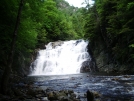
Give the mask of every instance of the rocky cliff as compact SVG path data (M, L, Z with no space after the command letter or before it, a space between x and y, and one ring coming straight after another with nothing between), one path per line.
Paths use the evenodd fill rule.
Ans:
M129 64L125 64L125 63L122 64L117 60L116 59L113 55L111 51L113 51L109 48L111 47L107 47L102 40L97 41L99 40L92 42L91 42L88 48L90 53L95 60L96 64L96 65L98 68L100 72L115 73L119 73L124 74L133 73L134 71L134 69L132 68L128 68L130 67ZM118 54L120 54L119 52Z

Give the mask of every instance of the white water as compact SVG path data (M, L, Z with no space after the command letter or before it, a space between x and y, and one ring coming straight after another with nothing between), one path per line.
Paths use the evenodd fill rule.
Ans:
M47 45L45 50L40 50L38 54L37 59L31 64L34 64L34 70L33 70L31 75L58 75L73 74L80 73L80 69L81 65L85 60L90 59L90 57L87 51L87 48L88 42L83 40L72 40L70 41L66 41L62 44L60 46L52 47L52 43L51 42Z

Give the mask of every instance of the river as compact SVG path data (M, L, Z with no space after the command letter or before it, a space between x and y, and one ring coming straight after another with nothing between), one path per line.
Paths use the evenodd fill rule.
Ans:
M32 82L34 82L34 87L38 87L37 86L44 90L49 89L49 91L69 90L73 90L81 100L82 101L86 101L86 97L83 95L85 94L87 90L89 90L93 92L98 92L100 96L101 97L95 98L100 100L97 101L134 101L134 75L121 75L117 76L113 75L110 76L102 74L101 74L81 73L80 74L62 75L54 75L50 76L44 75L46 76L29 76L27 81Z

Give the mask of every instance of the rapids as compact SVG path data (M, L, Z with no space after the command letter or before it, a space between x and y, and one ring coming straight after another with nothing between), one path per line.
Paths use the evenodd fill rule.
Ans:
M80 99L82 101L87 101L86 98L85 94L87 90L89 90L93 92L96 92L100 95L95 97L95 101L134 101L134 75L118 75L120 76L106 74L102 73L95 74L89 73L81 73L77 74L61 75L51 75L34 76L30 76L23 81L31 82L30 83L30 85L32 81L33 83L32 87L34 88L39 87L44 91L48 91L46 92L52 91L69 90L73 90Z

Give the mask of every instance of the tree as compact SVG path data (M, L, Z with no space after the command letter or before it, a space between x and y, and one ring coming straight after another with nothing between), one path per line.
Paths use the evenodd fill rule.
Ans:
M2 77L1 92L2 93L6 94L8 90L8 83L11 71L12 66L13 58L15 47L16 40L18 28L19 28L20 18L23 5L24 0L21 0L20 3L17 16L16 22L13 34L13 36L11 44L11 49L9 54L7 64L8 62L7 68L6 66Z

